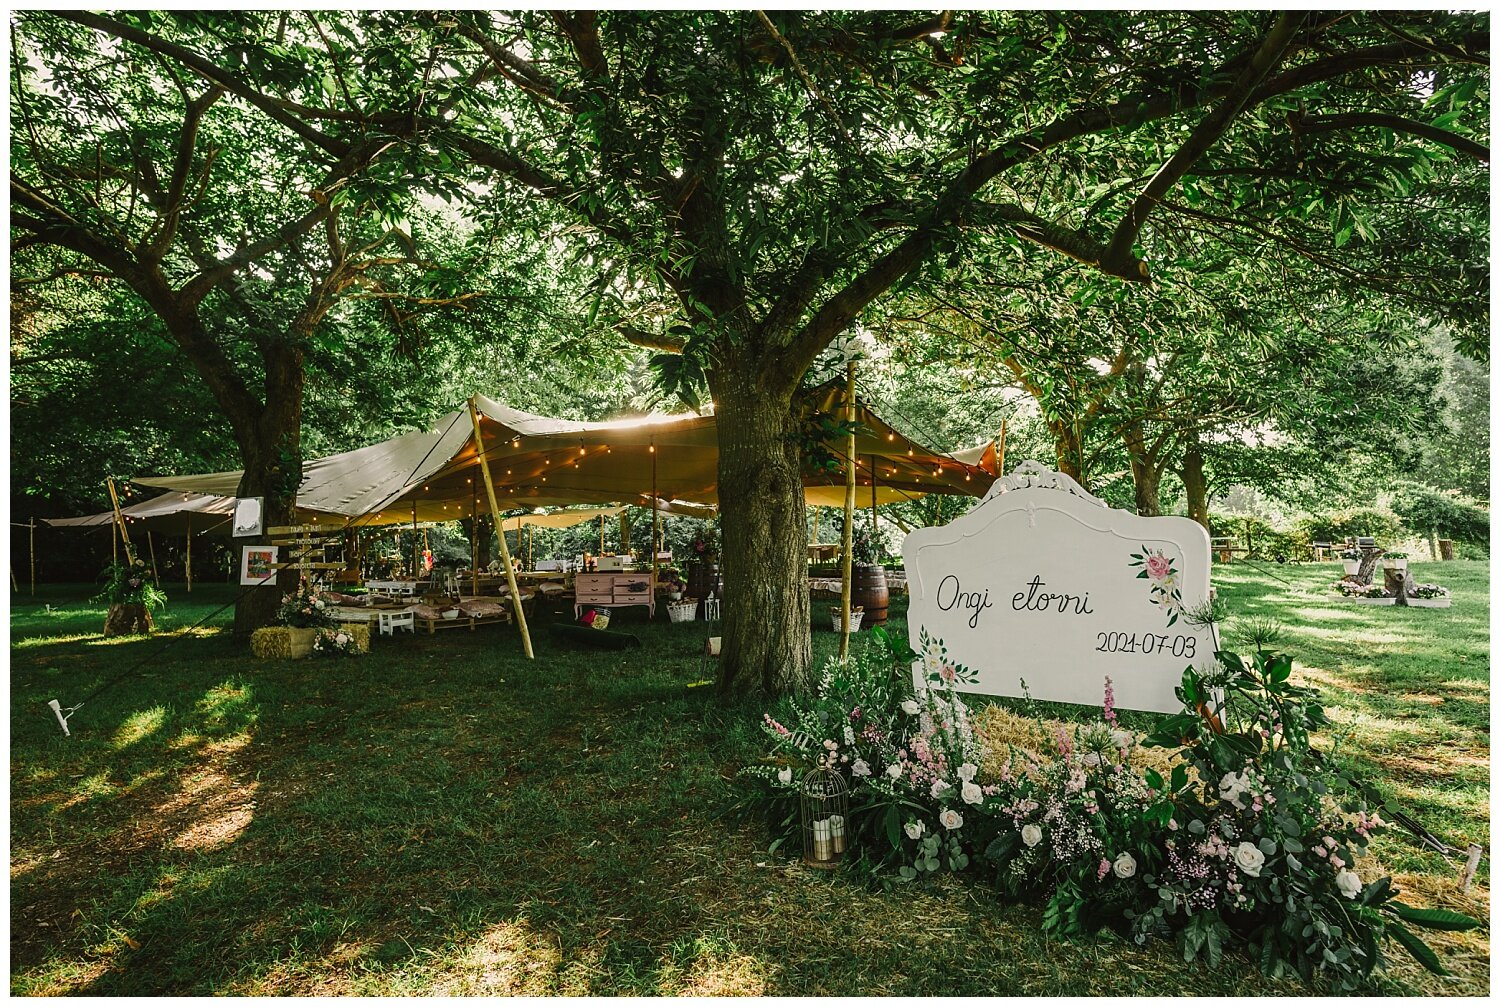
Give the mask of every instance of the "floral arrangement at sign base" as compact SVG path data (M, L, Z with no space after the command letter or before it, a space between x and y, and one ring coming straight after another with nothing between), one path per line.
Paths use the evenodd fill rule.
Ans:
M348 625L335 628L319 630L313 644L312 653L321 657L354 657L369 651L369 625Z
M252 655L261 659L301 659L315 655L330 656L326 650L327 644L319 645L325 635L344 635L348 642L340 645L340 649L350 648L349 653L369 653L371 637L370 627L366 624L339 624L334 628L299 628L280 626L257 629L251 634L250 645Z
M1352 779L1335 756L1314 750L1311 736L1328 722L1313 690L1290 685L1291 658L1260 649L1248 659L1221 651L1211 675L1188 669L1177 692L1183 708L1145 739L1120 726L1108 677L1104 679L1102 718L1090 724L1032 721L1007 713L979 718L1000 727L1004 752L991 751L959 696L944 686L940 668L918 692L909 673L917 654L879 628L863 652L826 665L815 692L762 717L769 748L765 762L741 771L746 790L737 808L769 825L772 851L805 854L799 822L799 780L818 767L836 770L849 781L848 813L842 820L845 868L889 889L948 871L980 875L1003 896L1041 906L1043 929L1057 936L1080 936L1107 927L1134 941L1171 938L1185 960L1219 965L1232 950L1244 951L1267 975L1324 979L1342 991L1362 988L1396 945L1434 972L1443 966L1412 928L1471 929L1480 922L1447 909L1414 907L1397 899L1391 880L1359 867L1371 837L1383 829L1376 792ZM932 663L942 664L941 644L928 641Z

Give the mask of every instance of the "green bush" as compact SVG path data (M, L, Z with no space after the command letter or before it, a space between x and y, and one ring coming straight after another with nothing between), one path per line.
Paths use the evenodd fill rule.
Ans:
M1386 545L1407 535L1407 530L1398 514L1388 510L1372 508L1349 508L1321 514L1313 514L1296 522L1294 527L1309 542L1316 541L1339 542L1351 537L1366 536L1373 537L1378 545Z
M1447 538L1488 547L1490 524L1489 511L1451 491L1440 491L1415 484L1402 484L1396 488L1391 500L1392 510L1399 515L1411 531L1420 535Z

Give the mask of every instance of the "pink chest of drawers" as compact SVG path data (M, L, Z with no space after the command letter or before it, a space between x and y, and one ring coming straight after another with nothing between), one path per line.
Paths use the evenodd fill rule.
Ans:
M620 607L641 605L647 607L654 617L654 593L649 572L604 572L577 574L574 581L575 593L575 619L585 607Z

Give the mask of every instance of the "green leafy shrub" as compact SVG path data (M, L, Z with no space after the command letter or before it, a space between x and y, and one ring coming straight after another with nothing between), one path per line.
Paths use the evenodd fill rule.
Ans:
M1487 509L1450 491L1440 491L1415 484L1401 484L1391 496L1391 509L1399 515L1409 529L1418 534L1446 538L1488 547L1490 532L1490 515Z
M1364 536L1373 537L1379 545L1403 538L1408 533L1400 517L1392 511L1374 508L1351 508L1310 515L1296 522L1293 529L1309 541L1339 542L1349 538Z

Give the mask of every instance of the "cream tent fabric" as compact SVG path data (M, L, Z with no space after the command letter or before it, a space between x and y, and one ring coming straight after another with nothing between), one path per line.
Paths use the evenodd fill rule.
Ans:
M192 493L169 492L150 499L121 507L128 529L140 528L162 535L194 534L229 535L231 531L230 523L236 502L233 496L215 496ZM63 528L108 528L114 521L113 510L82 517L43 519L50 526Z
M658 416L598 423L554 419L518 411L486 397L476 396L487 456L502 507L532 508L570 504L649 505L654 487L658 498L703 506L717 503L717 433L715 416ZM299 508L347 517L361 526L456 519L487 510L467 408L445 414L430 430L414 432L363 448L307 462L298 498ZM878 500L893 501L932 492L980 496L994 479L992 447L968 462L910 441L861 404L857 415L862 429L856 441L866 502L873 457ZM191 492L233 494L239 485L239 471L205 475L140 478L140 484ZM837 385L826 385L809 394L808 411L837 413L841 393ZM804 478L816 497L835 487L842 502L842 477L810 472ZM830 451L843 451L843 444L829 444Z

